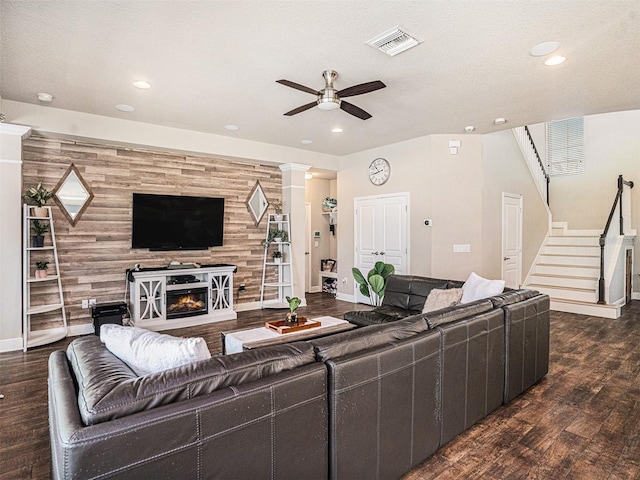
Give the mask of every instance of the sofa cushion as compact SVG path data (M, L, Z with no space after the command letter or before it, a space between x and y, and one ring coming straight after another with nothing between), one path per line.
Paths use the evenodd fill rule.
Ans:
M358 326L364 326L388 323L397 321L412 315L418 313L395 307L383 305L372 310L363 310L346 312L343 317L346 320Z
M133 327L126 327L115 324L103 324L100 329L100 339L111 352L128 365L139 376L141 376L212 358L204 338L182 338L150 331L145 329Z
M425 320L429 328L432 329L440 325L452 322L486 312L494 308L492 302L488 299L483 299L467 304L463 304L438 310L421 315Z
M453 288L449 289L432 289L421 312L426 313L459 304L462 297L462 288Z
M415 317L381 325L373 325L309 341L313 346L317 360L322 362L353 353L372 348L416 335L429 329L423 318Z
M490 297L494 307L499 308L526 300L540 295L539 291L527 289L520 289L518 290L512 290L506 291L498 295Z
M227 356L221 356L140 377L127 365L106 349L96 336L87 336L72 341L68 346L67 355L75 375L78 387L78 404L83 421L88 426L175 402L207 394L220 389L249 382L314 362L313 347L305 342L300 342L271 346Z
M435 288L440 289L446 289L448 284L447 280L438 279L409 275L391 275L388 279L383 302L383 306L390 306L411 311L412 313L420 313L431 290Z
M472 302L476 300L487 298L494 295L497 295L503 292L505 284L505 280L488 280L472 272L462 287L463 292L462 301L463 304Z

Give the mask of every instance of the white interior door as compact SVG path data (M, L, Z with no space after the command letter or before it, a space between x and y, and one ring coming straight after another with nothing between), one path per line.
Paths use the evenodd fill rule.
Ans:
M522 195L518 194L502 193L502 277L505 281L506 286L512 288L518 288L521 286L522 256Z
M394 194L394 195L375 197L361 197L355 199L355 249L354 256L356 265L361 271L365 277L378 260L394 265L397 274L406 274L408 262L407 235L407 223L409 194ZM358 302L369 303L369 299L361 295L356 286L356 298Z

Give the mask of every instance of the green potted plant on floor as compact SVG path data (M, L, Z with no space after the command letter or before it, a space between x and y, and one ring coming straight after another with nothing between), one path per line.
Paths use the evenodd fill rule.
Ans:
M49 262L47 261L37 261L36 264L35 277L38 278L46 278L47 276L47 270Z
M48 232L50 226L46 223L42 223L38 220L33 220L32 227L34 234L32 238L32 247L44 247L44 234Z
M47 211L44 207L45 203L53 196L53 192L49 191L44 187L40 181L36 187L32 187L28 189L24 197L25 199L35 203L38 207L32 207L33 216L47 218Z
M289 305L290 312L287 315L286 321L288 325L297 325L299 321L297 316L296 309L301 305L301 299L297 297L292 297L286 296L286 300Z
M393 265L382 262L376 262L374 268L369 271L366 279L358 268L354 267L352 269L352 273L356 282L359 286L360 292L365 296L370 298L372 306L380 306L385 292L388 277L395 272L395 268Z

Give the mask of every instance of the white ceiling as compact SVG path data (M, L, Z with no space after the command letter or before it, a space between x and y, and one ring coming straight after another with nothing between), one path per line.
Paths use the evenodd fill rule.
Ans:
M429 134L463 132L466 125L475 125L478 133L582 115L640 108L640 0L556 0L396 1L386 0L302 1L242 0L230 1L79 1L1 0L0 95L2 99L38 104L37 92L53 94L53 107L252 140L337 155L342 155ZM347 99L374 116L364 122L342 111L320 111L317 107L289 118L282 113L314 100L312 95L275 83L282 78L320 90L323 86L322 70L337 69L336 89L379 79L387 85L386 89ZM364 44L367 40L399 24L424 43L392 58ZM528 55L534 44L556 40L568 61L557 67L545 67L542 59ZM142 79L153 84L150 90L135 89L131 82ZM121 103L135 105L134 113L121 113L113 107ZM492 125L495 117L506 117L510 122L500 127ZM241 126L235 133L224 129L226 123ZM332 127L343 127L342 134L331 133ZM312 145L300 145L301 139L312 139Z

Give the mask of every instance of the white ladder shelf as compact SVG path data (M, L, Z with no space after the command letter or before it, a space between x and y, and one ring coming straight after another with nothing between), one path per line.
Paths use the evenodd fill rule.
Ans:
M51 207L41 207L46 210L46 216L37 216L30 214L33 207L23 204L23 211L23 350L32 347L43 345L57 341L67 336L67 322L64 304L54 228ZM40 330L31 331L31 321L33 316L58 311L61 318L61 325ZM44 246L35 246L31 234L33 225L36 221L48 224L51 244ZM54 265L53 273L43 277L35 277L35 259L39 261L46 261ZM45 292L33 292L34 287L43 287L53 282L57 283L55 287ZM31 302L39 296L43 296L46 300L45 303Z
M260 304L262 308L290 308L286 300L287 296L293 297L293 271L290 240L291 232L290 227L289 214L268 214L265 242L269 242L270 233L276 229L286 233L286 237L279 241L271 241L264 249ZM279 259L273 258L273 252L279 252L281 256ZM270 292L275 292L275 298L270 298Z

